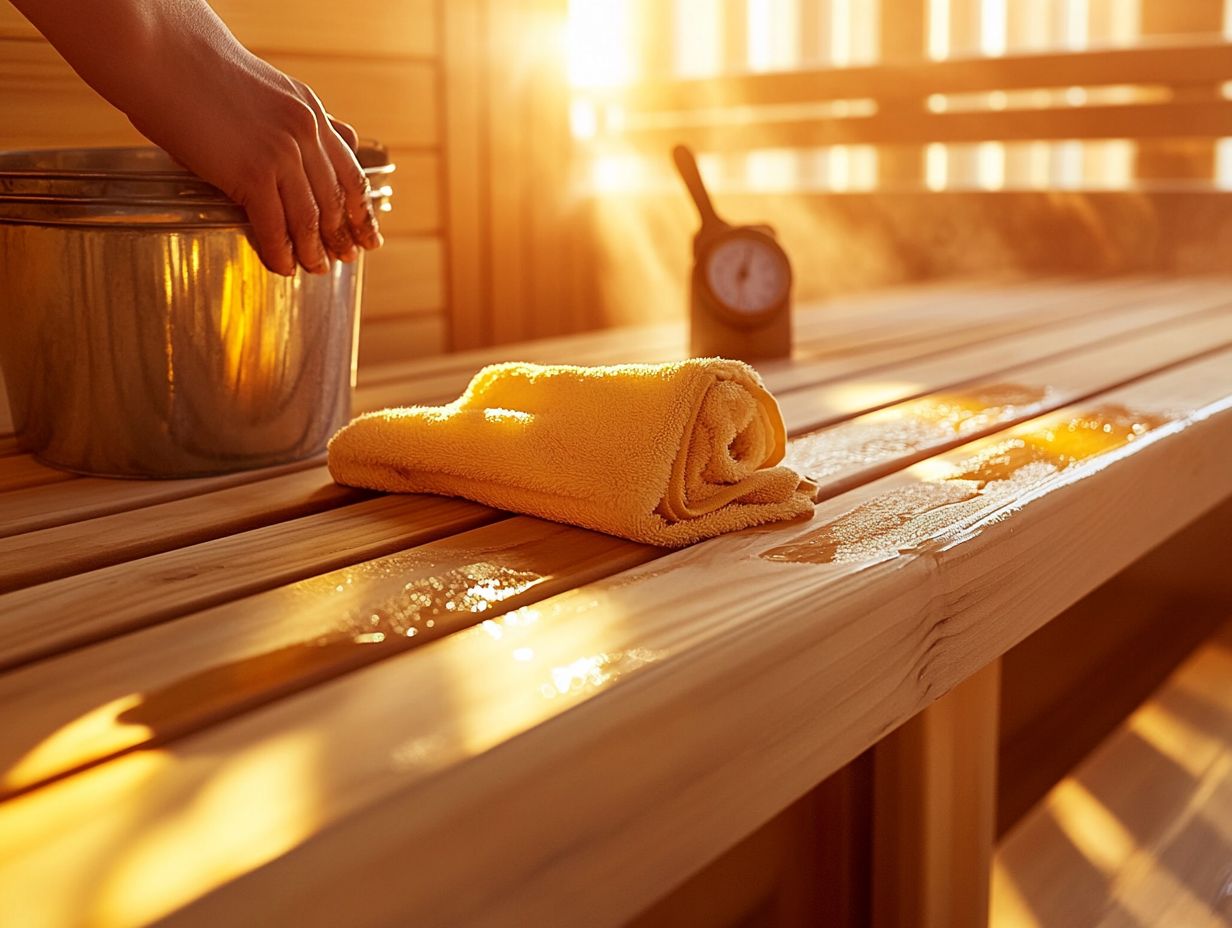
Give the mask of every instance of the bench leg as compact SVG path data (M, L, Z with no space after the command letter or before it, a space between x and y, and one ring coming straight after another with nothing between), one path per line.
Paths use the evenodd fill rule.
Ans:
M875 749L873 799L873 925L877 928L982 928L988 924L990 876L995 834L996 776L1000 666L999 660L976 674L881 741Z

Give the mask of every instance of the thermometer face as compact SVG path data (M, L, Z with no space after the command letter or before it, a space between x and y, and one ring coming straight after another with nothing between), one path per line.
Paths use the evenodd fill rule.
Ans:
M735 235L718 243L706 256L705 277L710 290L725 306L738 313L752 315L774 308L784 300L790 286L790 269L784 254L776 245L760 236Z

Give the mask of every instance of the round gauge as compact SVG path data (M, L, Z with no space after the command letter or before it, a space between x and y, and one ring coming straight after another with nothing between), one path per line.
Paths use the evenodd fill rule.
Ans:
M791 272L785 253L772 238L762 233L745 229L725 237L710 249L705 258L705 280L713 295L727 308L738 314L749 316L760 314L780 305L786 297L791 283Z

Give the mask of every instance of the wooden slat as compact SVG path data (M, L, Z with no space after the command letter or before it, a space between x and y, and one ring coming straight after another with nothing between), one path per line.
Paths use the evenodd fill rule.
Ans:
M309 467L314 462L308 461L271 469L203 479L146 482L80 478L51 488L34 488L6 493L0 510L0 537L65 524L137 507L188 497ZM860 315L894 311L915 311L930 305L943 307L929 312L948 314L951 324L964 312L964 302L952 298L957 294L979 292L979 285L970 282L927 287L912 296L912 290L846 298L818 312L818 322L806 321L800 328L810 330L815 326L836 336L850 328ZM521 354L508 354L514 349L489 349L393 367L393 377L414 382L416 372L454 371L455 377L443 388L456 394L474 370L483 364ZM562 361L574 358L579 346L588 346L593 363L617 359L627 342L642 343L623 332L606 332L554 341L537 350L534 358ZM405 393L398 391L402 402L426 402L439 398L440 382L408 387ZM1125 286L1158 287L1157 282L1111 280L1090 285L1096 293ZM677 335L666 342L683 347L683 337L677 326ZM1040 298L1054 290L1042 290L1037 286L1027 288ZM433 339L431 326L418 334ZM1087 284L1074 284L1083 293ZM413 351L417 342L405 342ZM8 465L0 463L0 474Z
M268 56L269 62L310 85L334 115L353 124L361 136L374 138L389 146L400 148L425 148L438 144L437 103L437 75L435 67L428 63L367 59L363 60L329 59L295 55L274 54Z
M1192 656L1167 682L1009 834L997 854L994 872L993 925L997 928L1061 928L1065 926L1174 925L1219 927L1228 924L1228 825L1232 817L1232 624L1227 626Z
M112 656L101 675L92 674L72 687L79 705L100 692L129 691L136 682L159 706L143 725L103 725L100 738L65 730L52 748L39 736L27 738L30 728L9 729L0 752L0 797L72 768L157 739L165 741L241 711L474 624L479 616L495 617L526 604L653 559L663 551L597 533L580 531L523 517L514 517L407 551L358 564L155 628L140 637L141 647L106 648ZM351 534L375 534L381 520L373 507L394 504L427 520L437 535L500 517L484 507L414 497L373 501L362 521L350 516ZM7 673L0 681L5 694L29 694L35 671ZM259 568L268 574L303 560L298 552L278 552ZM143 570L154 589L142 596L153 603L166 595L156 582L170 567ZM333 525L291 525L261 532L268 535L331 530ZM125 619L145 615L126 602L119 608ZM110 633L115 617L101 617L94 624ZM410 535L402 530L404 545L424 540ZM186 674L181 669L189 663L200 670ZM179 553L156 560L171 564ZM58 599L52 595L47 606L57 609ZM159 663L165 672L150 674Z
M166 550L189 545L279 521L288 520L359 501L370 495L335 484L324 467L316 467L208 493L205 498L191 497L0 539L0 591L8 591Z
M416 624L416 644L582 582L569 583L568 558L596 543L592 533L517 517L440 543L413 555L401 554L300 584L308 590L346 589L345 597L324 596L318 610L302 590L269 592L260 602L248 599L143 635L132 635L0 678L0 701L14 710L9 740L32 744L97 707L112 705L134 689L148 693L172 682L220 672L213 668L268 662L294 642L308 642L335 635L340 615L377 616L379 621L360 630L400 639L411 621L399 585L410 579L409 601L419 601L429 576L438 576L451 597L459 594L458 578L494 589L499 600L436 618L435 632ZM1212 334L1228 327L1232 312L1212 323L1205 319L1095 350L1021 372L1031 387L976 383L968 394L935 397L910 407L922 426L904 431L903 417L885 417L880 436L874 423L861 431L869 460L852 455L850 444L834 455L824 432L794 446L792 456L804 470L829 471L821 482L846 483L852 473L885 473L928 455L931 448L952 446L1063 405L1156 364L1193 354L1209 345ZM238 561L246 548L260 571L269 571L266 535L307 534L307 527L278 526L189 551L181 551L0 597L0 607L10 618L0 632L0 666L52 653L85 637L99 639L158 620L169 611L184 612L200 593L199 574L209 575L211 593L222 596L228 582L214 548L222 549L223 564ZM53 758L40 766L28 763L7 778L8 789L22 788L71 766L89 762L148 736L121 724L119 735L98 717L92 730L61 743ZM583 561L589 580L665 553L608 538L602 555ZM345 646L310 662L313 678L350 669L355 663L385 658L398 650L367 648L363 657L348 643L357 631L347 626ZM223 707L279 695L296 681L282 675L264 685L257 681L233 699L220 693L213 701ZM200 640L199 627L220 635L233 628L227 647L181 653L181 642ZM267 615L284 611L288 595L304 605L270 637L255 630L267 626ZM46 632L43 617L48 609L77 618L72 627ZM111 589L151 589L149 595L112 603ZM436 574L407 574L407 557L412 564L428 563ZM197 723L177 717L165 721L177 731L187 731ZM80 680L80 686L53 688L50 680ZM89 603L107 603L91 621ZM169 641L176 651L162 656ZM187 584L174 579L187 571ZM93 668L104 668L101 682ZM550 585L533 577L552 577ZM518 590L503 596L506 585Z
M835 327L824 335L824 326L815 339L798 339L794 362L761 362L757 366L773 390L782 391L839 378L876 367L887 367L930 353L978 343L1041 326L1080 311L1096 311L1125 305L1140 297L1125 298L1119 283L1093 284L1094 292L1080 298L1070 286L1058 285L990 293L972 292L947 304L940 301L921 304L888 327L871 312L865 325L853 324L845 334ZM472 372L464 371L406 385L396 382L359 388L355 395L356 409L367 410L426 401L440 402L455 399L469 380ZM607 356L604 362L672 360L680 356L674 353L647 355L639 349L632 354L617 352ZM1207 306L1217 298L1204 294L1198 298Z
M19 454L0 458L0 493L31 487L60 483L74 478L73 474L46 466L27 455Z
M1215 138L1232 134L1232 102L1221 100L1190 102L1140 103L1118 105L959 112L922 112L910 115L899 111L841 118L829 116L782 118L751 112L739 121L626 128L620 132L620 144L631 144L646 150L658 150L674 141L701 151L738 151L767 148L800 148L855 144L894 145L929 142L961 142L1071 139L1166 138L1186 137ZM600 151L605 143L601 137L593 146Z
M503 517L491 509L464 501L430 496L386 496L196 545L5 595L12 608L0 630L7 646L0 666L49 654L296 581L447 536ZM42 615L43 621L38 627L19 620L23 616ZM310 583L307 588L328 594L334 587ZM46 622L49 615L58 617L53 625Z
M444 314L444 282L443 241L438 237L425 237L387 238L384 246L366 257L362 318L364 325L379 320L425 314Z
M304 487L321 487L327 478L317 470L222 492L206 492L208 485L201 488L201 495L149 509L139 508L100 519L20 534L1 544L0 550L33 552L36 564L14 564L8 581L45 580L88 568L118 563L130 557L169 549L243 525L253 526L276 519L283 509L290 511L305 506ZM8 633L22 637L22 614L32 623L26 642L38 641L43 649L72 638L39 638L35 631L41 628L47 597L58 597L58 608L70 614L99 612L99 582L106 588L138 583L119 569L98 577L84 576L0 600L11 618ZM987 363L982 351L948 365L931 362L926 369L905 368L900 389L917 390L950 382L962 372L973 377ZM860 395L873 405L890 401L876 379L863 388L857 380L831 390L835 419L861 412ZM1098 331L1109 338L1140 323L1131 312L1126 318L1099 325ZM104 611L127 629L136 621L110 604ZM226 592L231 578L211 568L218 596ZM1052 338L1035 341L1036 350L1045 355L1056 349ZM260 535L248 540L258 560L266 544ZM178 525L179 532L159 534L156 528L160 521ZM186 575L191 595L197 595L196 572ZM791 369L767 374L772 387L779 377L793 374ZM71 551L61 550L67 538L81 538ZM1055 329L1055 338L1066 344L1068 328ZM1049 318L1036 312L1031 317L1042 326ZM11 660L30 659L30 652L8 656ZM169 597L170 582L161 583L162 597ZM820 414L817 407L805 411L816 422ZM804 427L790 418L795 413L787 412L794 432ZM139 571L158 570L158 564L137 566ZM1000 417L1013 416L1014 409L1001 409ZM234 558L234 546L227 546L225 557ZM1023 300L1023 307L1038 305L1032 300ZM1031 288L1029 293L1039 299L1039 290ZM1175 310L1179 316L1188 307L1180 306ZM1019 417L1029 414L1025 407L1019 410ZM105 543L109 537L117 540L109 547Z
M593 95L617 99L632 112L670 112L752 106L809 103L826 100L920 98L928 95L1052 87L1146 84L1178 85L1216 83L1232 78L1232 49L1225 42L1172 42L1138 47L1072 51L883 64L864 66L721 75L702 79L639 85Z
M143 141L124 116L91 91L46 43L0 39L0 108L7 114L5 147L20 148L50 146L137 144ZM429 63L407 61L331 59L278 53L268 56L271 63L312 86L333 114L354 124L361 135L376 138L388 145L421 148L437 143L435 68Z
M917 400L906 400L800 438L792 445L792 461L823 482L825 495L836 495L971 439L1116 385L1129 377L1140 377L1181 362L1205 350L1215 350L1232 345L1232 312L1226 310L1187 321L1162 320L1156 325L1123 336L1091 339L1090 347L1039 360L1021 361L1008 368L983 368L983 374ZM800 404L783 404L791 422L839 419L855 399L840 385L832 391L802 392ZM959 353L902 372L924 382L950 374L979 371L985 348L968 354Z
M986 297L978 290L968 296L969 300L990 302L979 325L964 325L960 339L937 321L947 313L960 312L954 317L961 321L962 302L915 307L910 325L902 324L894 336L846 341L838 340L837 318L829 328L832 335L825 350L813 352L823 358L841 354L839 360L765 367L770 386L780 392L859 371L900 362L913 357L985 342L1045 323L1061 315L1072 315L1076 300L1081 299L1086 311L1114 308L1131 308L1135 302L1166 298L1172 289L1179 289L1178 297L1196 285L1182 283L1145 286L1129 300L1121 296L1119 288L1124 282L1111 281L1084 295L1082 287L1028 288L1009 297ZM456 397L471 375L470 369L404 387L400 383L360 391L356 400L359 410L415 402L438 402ZM56 523L47 494L27 493L19 498L6 498L5 514L10 518L0 523L0 536ZM432 318L394 322L392 331L373 333L387 336L378 350L423 351L422 342L431 335ZM798 431L816 427L836 415L850 415L859 408L849 406L837 411L832 404L816 407L812 418L799 419ZM114 492L158 499L190 494L166 490L127 487ZM1196 304L1178 303L1178 308L1198 308L1221 301L1222 296L1204 296L1203 285L1197 285ZM992 324L999 314L1022 314L1025 309L1036 310L1015 324ZM97 483L90 483L71 489L93 499L100 495ZM883 403L901 400L912 394L901 388L898 393L881 396ZM0 465L0 478L11 465L15 474L24 466L11 459ZM889 350L874 355L867 350L885 342ZM803 397L784 397L784 404L808 403ZM608 354L591 360L611 361L628 358ZM1030 357L1028 346L1039 341L1021 344L1022 357ZM855 327L855 331L881 332L882 326L875 325L870 329ZM76 518L86 517L87 509L73 509ZM643 361L678 356L671 353L660 358L640 357ZM57 510L64 513L63 499L57 499Z
M397 168L390 180L393 191L390 211L378 216L382 232L387 238L413 235L440 234L442 228L441 209L441 155L433 150L393 148L390 152L390 158Z
M359 349L359 363L385 363L442 353L446 349L448 322L444 313L426 313L415 315L371 320L361 326Z
M486 61L481 41L486 0L452 0L442 9L442 136L448 156L442 193L446 223L448 266L448 299L451 315L450 348L454 350L470 348L489 343L490 313L484 278L488 264L487 242L484 232L486 221L486 177L488 166L483 128L484 89Z
M356 924L567 924L577 913L559 902L585 887L588 924L615 925L923 706L984 665L1078 597L1232 490L1224 460L1232 451L1232 355L1224 354L1025 424L1010 437L1041 449L1039 466L1012 470L1003 436L966 446L912 472L883 480L819 507L812 523L731 536L698 546L382 663L155 751L138 752L7 803L0 810L0 909L5 920L35 926L91 915L102 924L154 919L215 888L174 920L178 924L217 924L237 917ZM467 855L415 855L416 880L402 880L411 850L472 832L485 836ZM150 881L149 866L190 855L195 865L172 880ZM841 529L882 508L901 517L847 537ZM1130 420L1146 429L1123 445ZM1099 422L1115 420L1116 434L1106 438Z
M96 517L265 480L321 464L319 457L286 465L213 477L158 481L119 481L103 478L80 478L51 487L45 486L6 493L0 506L0 537L77 522Z
M678 320L643 325L605 328L584 333L453 352L443 357L406 363L364 366L359 373L360 386L419 378L446 372L459 373L472 372L487 364L518 358L543 363L580 363L579 358L591 359L596 363L625 356L683 357L686 334ZM824 301L815 301L797 306L796 333L807 338L837 323L847 325L855 315L867 318L882 315L896 321L902 313L945 304L955 296L960 300L981 289L986 295L1009 286L1039 286L1039 280L1028 284L1019 277L993 279L965 277L955 280L933 281L907 287L891 287L850 294ZM1150 285L1158 282L1144 277L1128 278L1123 279L1125 286ZM1118 286L1122 279L1108 279L1099 286Z
M436 55L436 0L403 0L397 4L382 3L378 0L364 0L350 5L346 16L339 16L337 7L326 0L304 0L296 5L292 16L285 7L275 4L252 3L247 0L212 0L210 5L244 44L259 53L278 51L360 56L384 55L403 57L430 57ZM0 37L31 39L38 37L38 33L13 6L6 4L0 8Z

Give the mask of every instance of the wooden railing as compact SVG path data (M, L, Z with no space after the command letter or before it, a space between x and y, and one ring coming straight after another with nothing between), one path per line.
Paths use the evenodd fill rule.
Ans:
M617 91L594 92L586 96L600 115L618 113L619 119L599 118L592 148L602 149L614 142L658 149L682 140L705 152L854 144L896 145L913 143L1077 139L1215 138L1232 135L1232 101L1220 96L1218 84L1232 80L1232 44L1175 43L1145 47L756 74L728 75L702 80L647 82ZM1110 86L1135 88L1124 104L1000 106L954 112L935 111L924 102L935 95ZM861 101L846 114L832 107L811 114L805 108L836 101Z

